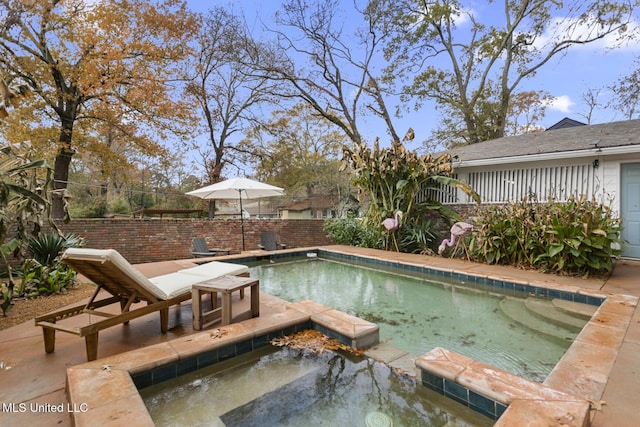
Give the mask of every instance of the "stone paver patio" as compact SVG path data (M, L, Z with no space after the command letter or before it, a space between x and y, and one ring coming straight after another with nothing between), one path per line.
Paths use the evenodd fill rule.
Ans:
M68 368L85 363L84 340L69 334L57 334L55 353L45 355L41 329L34 326L32 321L0 332L0 376L2 383L0 390L0 401L3 406L0 415L0 424L4 426L45 425L70 426L71 422L65 386ZM589 372L597 374L597 382L603 387L588 399L593 401L590 420L592 426L640 426L640 413L636 408L640 389L640 312L635 304L627 304L623 309L629 311L629 320L623 323L614 335L621 335L609 343L611 334L595 335L584 338L604 346L606 355L594 352L588 361L582 356L565 362L582 370L587 362ZM483 265L447 259L339 246L326 247L331 250L454 270L477 275L485 275L513 280L547 284L551 286L577 288L608 295L640 296L640 262L622 260L617 263L614 273L608 280L584 279L548 275L506 267ZM191 304L186 302L170 310L170 331L164 335L160 334L157 313L134 320L127 326L114 327L101 332L98 358L115 357L124 352L184 338L197 332L191 329ZM260 311L261 317L277 316L286 317L288 303L262 293ZM136 265L147 276L162 274L184 267L181 261ZM563 382L556 379L550 386L562 392L576 392L576 390L562 390ZM240 301L235 298L234 303L248 305L248 298ZM40 405L40 411L30 411L31 404ZM64 412L55 412L62 404ZM523 416L528 413L523 408ZM559 419L557 425L563 425Z

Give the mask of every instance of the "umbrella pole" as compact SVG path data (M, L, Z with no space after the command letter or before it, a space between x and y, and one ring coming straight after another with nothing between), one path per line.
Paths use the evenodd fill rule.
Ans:
M242 200L241 191L239 191L240 201L240 212L241 224L242 244L242 250L245 251L245 245L244 226L244 222L242 204Z

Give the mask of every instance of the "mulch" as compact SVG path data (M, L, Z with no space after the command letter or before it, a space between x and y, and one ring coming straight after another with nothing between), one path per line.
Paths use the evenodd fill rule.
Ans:
M46 296L41 296L30 299L15 298L12 305L9 307L6 318L2 315L0 310L0 331L32 320L37 316L51 312L61 308L89 298L96 289L94 285L85 283L81 283L69 289L64 293L57 294Z

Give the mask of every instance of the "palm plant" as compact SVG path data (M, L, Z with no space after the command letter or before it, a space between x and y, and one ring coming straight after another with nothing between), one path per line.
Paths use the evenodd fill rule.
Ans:
M7 284L3 283L1 291L3 300L1 307L5 316L13 295L14 284L11 265L7 258L12 254L19 255L26 237L26 229L31 228L34 232L39 232L48 202L41 195L52 186L51 171L43 160L31 161L32 152L28 143L22 143L0 148L0 255L5 265L9 280ZM9 224L15 224L15 235L9 239Z
M416 223L413 217L419 217L421 211L434 209L446 214L445 210L435 200L428 200L418 203L416 196L421 192L444 185L457 187L469 195L479 204L479 196L468 185L452 177L453 168L451 157L448 153L437 155L419 155L414 151L407 150L401 141L394 141L389 148L381 149L377 139L371 149L366 143L357 144L351 149L345 148L344 163L351 167L354 182L369 199L370 206L365 218L370 225L379 226L383 220L398 211L402 211L405 223Z
M30 224L34 230L39 230L42 220L42 216L48 203L41 195L51 184L51 171L43 160L30 161L31 153L29 144L25 143L0 148L0 253L8 268L9 266L6 257L20 248L20 243L26 236L25 231ZM8 240L8 224L16 222L16 237ZM44 177L38 176L37 172L42 170L46 171Z

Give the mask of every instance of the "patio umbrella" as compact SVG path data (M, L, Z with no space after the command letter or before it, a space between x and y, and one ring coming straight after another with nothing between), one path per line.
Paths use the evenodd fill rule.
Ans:
M223 199L229 200L238 199L240 204L240 211L242 238L242 247L245 251L244 229L242 204L243 200L247 200L284 195L284 189L264 183L246 178L233 178L188 192L185 194L210 200Z

